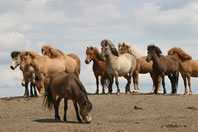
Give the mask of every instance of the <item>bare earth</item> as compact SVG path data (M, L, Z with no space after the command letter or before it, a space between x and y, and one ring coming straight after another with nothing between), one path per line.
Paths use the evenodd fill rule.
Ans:
M93 105L92 116L92 120L91 124L81 124L77 122L72 102L69 100L69 109L67 113L68 117L68 122L58 122L54 120L54 110L50 111L42 106L43 97L24 98L20 97L8 98L4 98L0 99L0 132L10 132L14 131L23 132L36 132L71 131L85 131L83 132L92 131L106 131L123 131L146 132L158 132L169 131L176 132L174 131L183 132L181 131L190 132L194 132L198 131L198 95L160 95L138 94L129 94L131 95L122 94L118 96L114 94L112 95L89 95L89 98ZM63 117L63 100L60 107L60 116Z

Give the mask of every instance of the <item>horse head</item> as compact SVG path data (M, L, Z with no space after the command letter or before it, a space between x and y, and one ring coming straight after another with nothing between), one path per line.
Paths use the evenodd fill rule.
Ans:
M114 56L119 56L118 52L113 43L109 40L103 40L101 41L102 51L101 56L103 57L107 56L112 53Z
M90 60L94 60L99 54L99 52L97 48L95 47L90 46L92 47L87 47L86 54L87 56L85 60L85 63L88 64L92 61Z
M20 53L21 62L20 66L21 70L23 70L25 66L30 65L31 65L32 61L32 59L35 57L28 51L24 51Z
M120 51L118 51L120 54L129 53L130 47L123 42L124 43L119 43L118 46L118 50Z
M80 105L80 114L85 122L86 123L90 123L92 119L91 118L91 114L90 113L92 109L92 103L88 100L89 99L84 96L83 98L85 99L83 103L81 104Z
M160 56L162 53L159 47L158 47L153 44L154 45L150 45L147 47L148 55L146 59L148 63L149 62L153 59L155 59L153 58L157 56L158 57L160 57Z
M10 66L11 69L13 70L18 66L21 64L20 52L18 51L13 51L12 53L11 51L12 64Z
M58 49L52 47L48 45L44 45L41 50L42 54L47 56L51 58L55 58L59 57L64 56L64 53Z

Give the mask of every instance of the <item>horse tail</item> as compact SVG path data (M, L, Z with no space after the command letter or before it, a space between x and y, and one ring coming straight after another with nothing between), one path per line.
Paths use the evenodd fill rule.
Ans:
M52 94L50 88L52 80L52 78L51 76L49 84L47 88L46 93L44 98L43 103L46 108L47 106L49 110L51 110L53 105L53 101Z
M101 77L101 84L105 86L103 87L108 87L110 83L110 79L106 77Z
M172 91L173 94L177 93L178 84L179 76L179 72L176 72L173 76L172 80L173 79L172 81L174 82L172 82L174 85L173 89L174 88Z

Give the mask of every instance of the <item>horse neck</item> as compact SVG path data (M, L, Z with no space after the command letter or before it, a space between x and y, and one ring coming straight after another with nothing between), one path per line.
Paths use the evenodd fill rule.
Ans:
M160 57L158 56L153 57L153 65L159 67L160 61L161 56L162 57L160 54Z
M99 55L100 54L95 54L95 58L94 56L93 61L94 64L99 66L101 61L98 57Z

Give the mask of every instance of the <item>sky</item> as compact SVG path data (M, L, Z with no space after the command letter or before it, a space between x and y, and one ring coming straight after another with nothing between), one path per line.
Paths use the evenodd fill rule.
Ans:
M65 53L75 53L81 58L81 70L80 79L85 86L88 92L95 92L96 88L94 75L92 69L92 62L88 66L84 61L87 55L85 54L87 46L94 46L100 49L100 42L104 39L108 39L112 41L116 47L119 42L128 42L143 56L147 56L147 46L152 43L160 47L164 55L167 55L167 51L171 48L175 47L179 47L191 55L194 59L198 59L197 49L198 51L198 25L198 0L154 0L150 1L146 0L77 0L68 1L70 0L0 0L0 76L0 97L21 96L24 94L24 87L21 86L22 74L19 68L12 70L10 68L11 60L10 53L15 50L33 50L41 53L40 49L43 45L48 44L63 51ZM151 92L152 85L152 81L149 74L144 75L140 74L139 83L141 92L146 93ZM198 94L197 79L193 77L192 82L192 89L194 94ZM178 93L183 93L184 91L183 81L180 75ZM124 91L124 86L127 82L120 76L120 81L121 91ZM170 83L166 76L166 84L167 92L171 92ZM113 88L113 92L116 92L116 87L114 84ZM133 89L133 85L131 85L131 92ZM100 86L100 93L102 90Z

